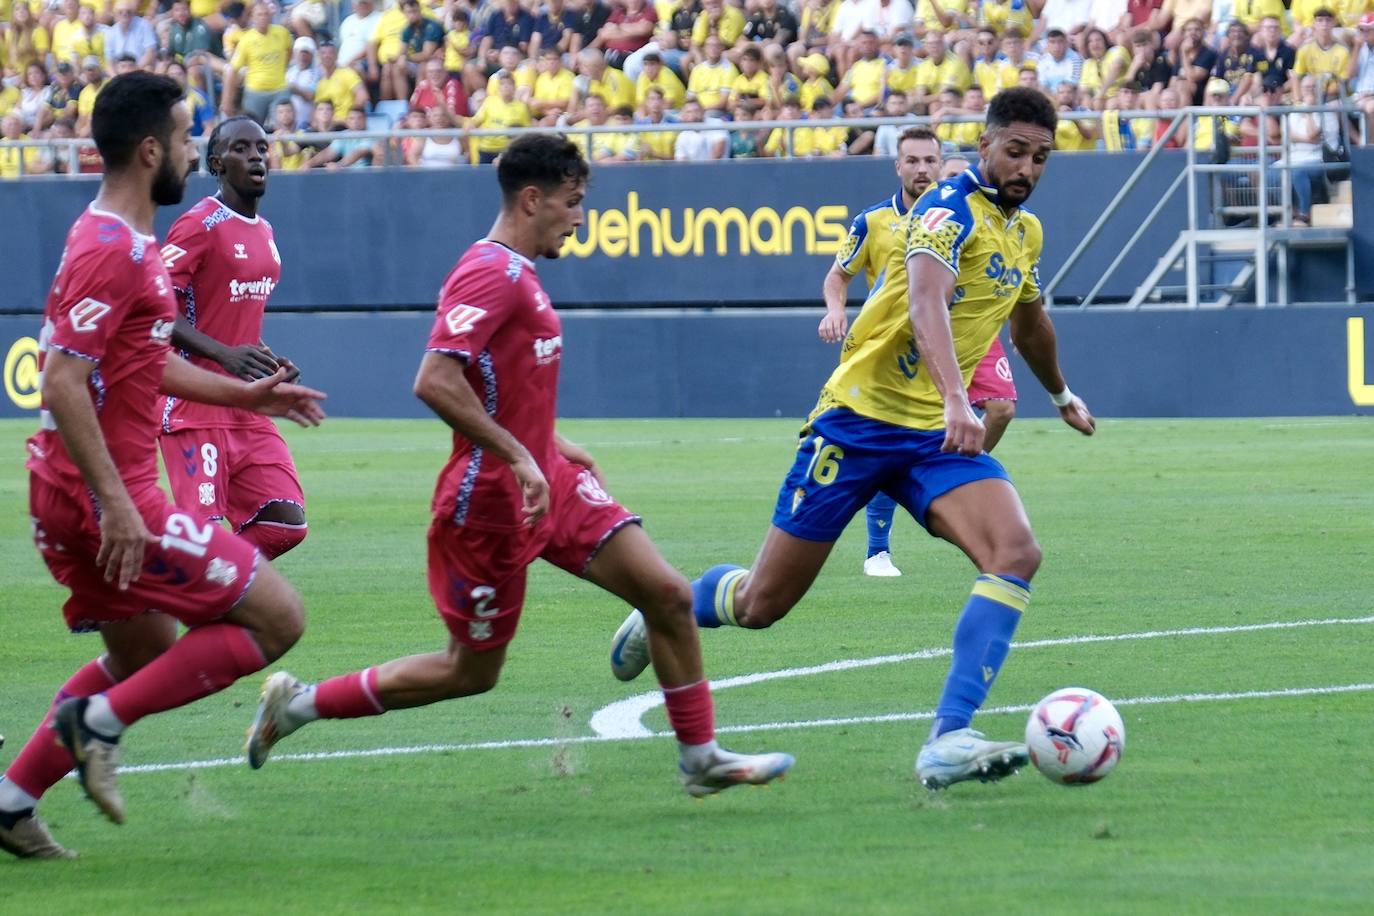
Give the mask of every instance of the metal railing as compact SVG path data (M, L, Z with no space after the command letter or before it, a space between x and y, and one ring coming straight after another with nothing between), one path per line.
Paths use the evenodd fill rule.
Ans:
M1288 114L1307 113L1336 118L1348 149L1350 120L1356 120L1365 136L1370 128L1363 113L1343 99L1339 105L1264 107L1192 107L1181 111L1169 128L1170 135L1186 120L1185 165L1143 219L1131 214L1137 225L1126 244L1120 247L1087 294L1075 305L1085 309L1095 304L1097 295L1185 182L1187 186L1187 228L1126 307L1138 308L1149 291L1145 288L1158 282L1183 255L1185 307L1198 309L1203 288L1236 285L1200 283L1198 245L1224 242L1254 243L1255 299L1261 308L1270 301L1269 253L1278 243L1278 305L1288 304L1288 244L1300 240L1323 244L1347 243L1347 300L1353 292L1353 249L1344 230L1311 232L1293 225L1292 172L1297 169L1327 172L1349 170L1348 162L1292 163L1286 153L1290 148ZM1119 213L1129 195L1153 164L1162 145L1152 148L1044 288L1046 301L1055 306L1054 294L1096 240L1108 222ZM1210 150L1198 150L1196 128L1200 118L1254 118L1257 124L1255 147L1231 146L1226 162L1215 162ZM1214 220L1248 216L1251 208L1243 204L1225 206L1224 186L1213 186L1214 203L1204 211L1199 199L1199 176L1232 175L1255 191L1254 227L1230 231L1212 224ZM1270 140L1267 118L1278 120L1279 136L1277 144ZM1213 137L1226 126L1214 121ZM1270 227L1272 217L1276 217L1279 225Z

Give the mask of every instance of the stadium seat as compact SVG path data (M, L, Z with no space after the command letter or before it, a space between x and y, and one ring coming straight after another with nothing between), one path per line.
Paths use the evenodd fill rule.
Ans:
M404 120L409 110L409 104L407 100L384 100L376 103L373 113L369 117L369 128L372 124L372 118L378 116L385 116L387 120L385 127L389 127Z

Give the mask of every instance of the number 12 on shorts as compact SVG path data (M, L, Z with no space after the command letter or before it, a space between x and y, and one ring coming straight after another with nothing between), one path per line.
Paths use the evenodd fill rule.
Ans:
M812 441L813 455L807 469L807 476L811 478L818 484L822 486L827 486L834 482L838 476L840 469L840 461L844 456L843 449L832 444L827 444L824 437L816 436Z

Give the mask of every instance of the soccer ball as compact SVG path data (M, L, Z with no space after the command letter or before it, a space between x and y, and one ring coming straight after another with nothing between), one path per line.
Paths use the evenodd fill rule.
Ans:
M1040 701L1031 712L1026 728L1025 739L1031 761L1046 777L1058 783L1074 786L1096 782L1109 774L1120 759L1125 743L1125 728L1119 713L1105 697L1087 688L1070 687L1055 691Z

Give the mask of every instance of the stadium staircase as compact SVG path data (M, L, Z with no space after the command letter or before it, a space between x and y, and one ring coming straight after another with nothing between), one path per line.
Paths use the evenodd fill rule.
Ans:
M1230 151L1223 155L1196 152L1191 141L1197 118L1214 116L1206 109L1186 109L1174 119L1188 139L1186 163L1144 218L1122 207L1130 191L1159 160L1160 148L1153 148L1046 287L1046 299L1054 305L1053 292L1113 216L1138 224L1135 232L1107 266L1090 292L1075 304L1081 308L1172 308L1205 309L1247 305L1259 308L1305 304L1353 304L1356 300L1351 182L1341 174L1349 171L1348 163L1327 163L1323 189L1319 184L1312 209L1310 226L1294 225L1290 173L1278 153L1287 143L1287 124L1284 118L1282 144ZM1182 187L1187 192L1186 224L1125 302L1100 302L1097 295ZM1294 257L1322 258L1321 264L1334 266L1339 257L1344 267L1343 295L1338 301L1300 296L1303 284L1290 282Z

